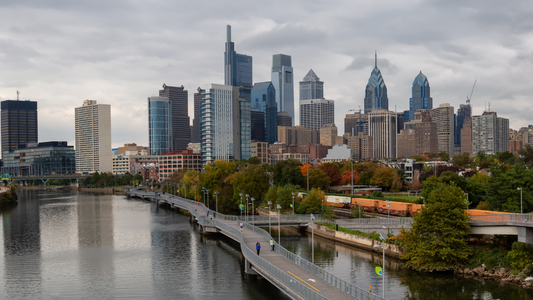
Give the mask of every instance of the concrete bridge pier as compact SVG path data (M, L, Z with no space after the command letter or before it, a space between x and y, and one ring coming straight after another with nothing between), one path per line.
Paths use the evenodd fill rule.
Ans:
M533 244L533 228L527 227L517 227L518 231L518 242Z
M44 191L42 190L46 190L46 183L42 182L39 182L39 190Z
M260 276L257 272L252 269L252 265L253 266L250 261L245 258L244 257L245 263L245 272L247 275L251 275Z

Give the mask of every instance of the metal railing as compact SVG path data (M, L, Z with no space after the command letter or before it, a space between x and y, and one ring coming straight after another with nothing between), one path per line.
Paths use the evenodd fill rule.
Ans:
M509 222L526 223L533 223L533 214L493 214L489 215L470 215L470 221L474 223L481 222L490 222L505 223Z
M403 217L401 218L371 218L349 219L341 219L335 220L335 223L340 226L343 225L374 225L372 224L379 225L395 225L412 224L413 219L409 217Z

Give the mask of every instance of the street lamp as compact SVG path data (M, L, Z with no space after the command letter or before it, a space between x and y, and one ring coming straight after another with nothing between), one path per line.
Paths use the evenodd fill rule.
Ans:
M270 211L271 213L271 207L272 203L273 202L269 201L266 203L268 204L269 214L269 233L271 236L271 215Z
M307 173L306 171L307 175L307 192L309 192L309 162L307 165Z
M375 245L374 248L379 248L379 247L383 248L383 261L382 274L381 274L383 281L383 298L385 298L385 246L385 242L386 238L380 233L380 240L382 240L382 245ZM381 227L387 229L385 228L387 227L383 226Z
M196 195L197 197L196 190L196 185L192 186L194 187L194 200L195 202L197 198Z
M281 246L280 239L280 212L281 207L278 203L277 207L278 211L278 242Z
M294 209L294 200L295 194L293 191L292 195L292 199L293 201L292 205L293 211L293 216L295 214Z
M239 194L241 199L241 204L239 208L241 217L240 219L242 220L242 210L243 212L242 206L242 202L243 198L242 200L243 194L241 193Z
M246 210L245 215L246 223L248 223L248 203L249 199L248 201L249 195L247 194L245 195L246 199Z
M423 204L425 207L425 197L421 197L421 199L423 200Z
M357 202L359 210L359 215L358 213L359 220L361 217L361 203L359 202Z
M466 203L467 205L467 215L469 212L469 193L465 193L467 197Z
M521 200L520 199L521 206L520 212L521 216L523 212L522 203L522 187L518 187L520 188L517 188L517 190L520 190L520 198Z
M310 217L312 225L312 262L314 265L314 224L315 218L313 214L311 212Z
M208 210L210 206L209 205L209 191L211 190L207 189L206 188L207 203Z
M254 216L254 212L255 212L254 208L254 204L255 198L253 197L251 198L252 204L252 225L255 226L254 219L255 219Z
M391 201L387 201L388 205L388 218L390 218L390 209Z
M214 191L216 192L214 193L216 198L216 211L218 214L218 196L219 192L218 191Z
M205 206L205 187L202 187L202 203L203 201Z
M178 195L181 196L181 192L180 189L181 191L180 183L177 183L177 185L178 189L177 187Z
M353 160L351 160L351 194L353 195L354 190L353 185Z

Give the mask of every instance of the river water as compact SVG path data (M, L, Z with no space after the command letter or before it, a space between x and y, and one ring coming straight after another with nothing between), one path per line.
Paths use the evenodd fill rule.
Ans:
M3 235L0 241L0 299L289 299L268 281L246 276L238 244L224 237L204 237L199 234L196 225L190 223L188 216L159 208L154 203L127 199L123 196L57 191L51 192L19 191L19 205L2 212L0 226ZM394 299L533 299L533 292L511 285L501 285L493 281L484 282L447 275L421 274L403 269L399 261L386 258L386 298ZM382 263L380 253L374 254L315 237L315 262L340 277L366 289L371 284L374 292L382 294L382 280L373 269ZM311 260L311 241L307 233L292 229L282 229L282 245ZM277 236L277 231L273 230L273 236Z

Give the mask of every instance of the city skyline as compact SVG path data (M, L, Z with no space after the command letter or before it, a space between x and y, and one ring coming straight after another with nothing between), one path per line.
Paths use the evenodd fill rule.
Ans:
M295 79L301 79L312 68L327 85L327 97L336 101L335 121L340 133L344 131L343 119L348 110L363 107L364 89L373 66L374 50L379 52L379 66L387 83L390 111L403 111L408 109L412 80L420 70L431 80L433 107L446 102L456 108L465 103L474 81L479 79L472 99L473 115L481 115L488 105L502 117L510 119L510 127L516 129L531 124L528 100L533 88L529 84L533 76L525 71L533 61L529 39L528 8L519 4L443 3L388 3L385 8L368 8L361 2L345 2L334 6L324 1L307 8L302 1L291 3L292 13L279 13L282 3L276 3L262 12L255 11L254 22L221 6L215 11L208 10L203 20L189 19L186 14L200 7L194 3L178 10L175 2L158 1L160 5L146 4L100 5L96 2L72 3L66 6L25 3L4 3L0 13L4 20L0 62L5 67L0 72L0 100L15 100L17 90L21 91L21 98L39 102L39 141L66 140L72 145L74 141L73 108L87 98L112 105L113 147L132 142L142 145L148 145L146 97L154 94L154 88L163 82L189 90L188 112L192 123L193 109L193 90L209 82L223 82L223 63L221 59L224 48L226 24L231 24L238 52L254 57L253 72L254 82L269 81L272 55L278 53L291 54ZM371 21L378 15L388 15L377 25ZM155 15L166 18L164 22L154 22ZM345 13L356 8L361 12L355 15ZM373 29L371 33L363 29L371 25ZM293 124L299 124L298 113Z

